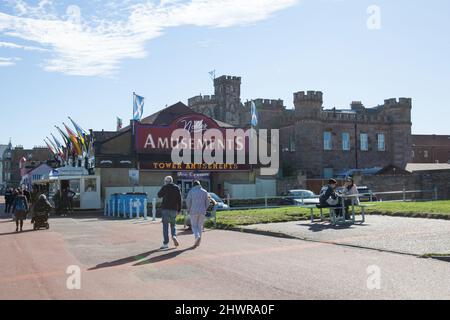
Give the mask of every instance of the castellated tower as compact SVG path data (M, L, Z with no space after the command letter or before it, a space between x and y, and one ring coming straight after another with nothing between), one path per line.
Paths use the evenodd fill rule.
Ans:
M298 117L305 118L319 118L322 110L323 104L323 93L319 91L309 91L305 92L302 91L294 93L294 104L296 113Z
M242 109L241 101L240 97L241 89L241 77L229 76L224 76L214 79L215 96L217 103L218 112L216 112L217 118L219 120L237 126L240 124L240 115L243 110Z

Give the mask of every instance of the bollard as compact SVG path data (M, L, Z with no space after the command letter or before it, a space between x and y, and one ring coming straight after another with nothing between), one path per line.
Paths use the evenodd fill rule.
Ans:
M404 186L403 191L403 200L405 203L406 199L406 190Z
M112 217L115 217L116 206L115 203L116 205L115 201L113 201L112 206Z
M148 216L147 208L148 200L147 197L144 201L144 220L147 220L148 219L147 214Z
M370 193L370 202L373 202L373 194L371 190Z
M104 205L104 216L107 216L107 201L105 198Z
M153 198L152 205L152 221L156 221L156 198Z
M229 208L230 206L230 195L231 194L227 193L227 204Z
M265 207L267 208L268 207L268 203L267 194L265 194Z
M130 210L129 214L129 218L132 218L133 208L132 204L132 200L130 200L129 205Z
M434 200L437 201L438 199L438 190L436 186L434 188Z

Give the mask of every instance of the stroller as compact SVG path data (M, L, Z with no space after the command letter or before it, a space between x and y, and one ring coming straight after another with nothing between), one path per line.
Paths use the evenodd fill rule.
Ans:
M48 222L49 214L52 209L52 207L45 196L46 195L40 195L39 199L34 207L34 213L31 222L33 225L33 230L39 230L40 228L44 228L49 229L50 226Z

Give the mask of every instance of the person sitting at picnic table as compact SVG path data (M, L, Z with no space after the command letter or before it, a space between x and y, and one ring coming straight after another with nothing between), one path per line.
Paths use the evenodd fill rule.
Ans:
M357 186L356 186L352 177L347 177L344 186L344 195L348 196L352 196L344 200L346 215L346 219L349 219L349 207L351 206L358 205L360 204L359 199L359 197L353 195L358 195L358 191Z
M337 194L335 190L337 185L337 181L334 179L329 179L328 183L326 186L322 187L319 198L321 208L322 207L338 207L342 204L340 204L340 199ZM335 209L336 216L337 215L341 214L341 209Z

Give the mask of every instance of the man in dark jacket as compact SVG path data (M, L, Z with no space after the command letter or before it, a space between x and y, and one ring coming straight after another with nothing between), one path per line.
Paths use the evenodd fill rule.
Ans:
M338 200L337 196L335 192L335 189L337 185L337 181L335 179L331 179L328 181L328 185L322 187L319 198L320 204L322 206L334 206L338 204Z
M322 187L319 198L320 204L323 207L340 207L341 205L341 199L337 194L335 190L336 190L337 182L335 179L330 179L327 186ZM335 211L336 215L340 215L342 210L340 209L335 209Z
M13 197L13 190L10 188L8 188L5 192L5 196L4 194L5 200L5 213L10 213L12 207Z
M163 235L164 240L161 249L168 249L169 239L169 226L170 224L172 239L175 246L179 246L179 242L177 241L176 230L176 218L177 214L181 211L182 207L182 202L181 191L179 187L173 183L173 179L171 176L167 176L164 180L164 185L158 193L158 197L162 199L162 203L161 207L162 211Z

